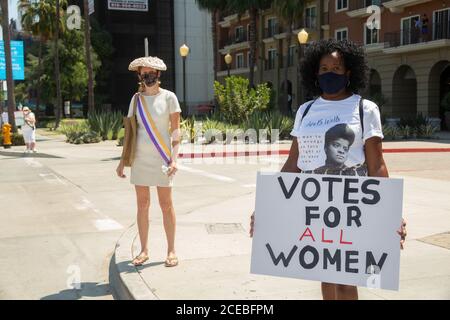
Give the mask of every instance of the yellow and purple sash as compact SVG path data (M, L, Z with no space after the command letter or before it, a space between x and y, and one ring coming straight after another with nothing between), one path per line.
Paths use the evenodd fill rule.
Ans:
M141 99L141 95L137 93L137 108L145 129L150 139L160 154L162 158L168 166L170 164L171 154L170 150L165 143L154 122L148 109L145 99Z

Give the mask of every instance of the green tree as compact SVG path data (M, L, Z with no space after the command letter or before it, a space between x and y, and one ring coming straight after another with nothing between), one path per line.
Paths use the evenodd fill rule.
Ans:
M278 17L281 19L286 28L287 38L287 45L288 51L291 44L292 38L294 36L293 31L293 26L295 22L300 21L303 25L303 17L305 2L304 0L274 0L274 7ZM281 109L282 114L288 114L289 110L288 109L288 59L284 59L284 70L283 101Z
M228 5L229 0L195 0L199 8L210 12L212 25L211 25L213 41L214 63L214 79L217 79L218 66L217 55L218 50L217 35L217 23L218 13L226 9Z
M84 30L67 30L61 34L61 40L58 44L58 51L60 62L60 71L61 93L65 100L73 100L80 101L86 94L86 89L89 77L86 63ZM43 62L44 70L44 75L42 79L43 93L43 100L50 102L55 103L54 98L56 94L56 81L54 76L55 72L55 66L54 62L56 54L55 46L48 44L48 53L45 57ZM94 73L101 65L95 52L91 47L93 69ZM84 19L82 22L84 27Z
M256 61L257 34L256 25L260 10L269 8L272 1L270 0L229 0L228 8L240 14L244 14L248 10L250 18L249 33L250 50L250 54L249 69L250 69L249 82L251 87L254 87L254 69Z
M35 75L37 80L35 85L36 91L36 108L39 108L41 97L41 83L40 78L43 72L42 63L43 50L49 39L51 39L54 33L53 13L55 12L54 1L44 0L40 1L20 0L18 4L18 11L21 12L21 23L25 32L30 34L39 41L38 61L37 74Z
M14 92L14 83L12 71L11 45L11 38L9 22L9 11L8 0L1 0L0 2L2 17L2 29L3 33L5 57L6 69L6 77L8 92L7 90L8 102L8 111L9 121L12 127L12 131L16 133L17 129L15 124L14 115L14 111L16 110L16 106Z
M91 47L91 38L90 25L89 4L89 0L84 0L83 3L84 7L85 41L86 63L88 71L88 111L93 113L95 104L94 103L94 82L93 71Z

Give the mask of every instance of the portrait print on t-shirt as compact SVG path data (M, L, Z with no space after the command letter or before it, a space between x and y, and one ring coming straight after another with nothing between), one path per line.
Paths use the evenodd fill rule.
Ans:
M355 134L351 127L343 122L332 127L325 132L324 150L326 157L324 165L313 170L312 173L323 174L352 175L358 175L363 176L367 175L366 165L362 164L350 167L346 165L350 149L355 140Z
M326 100L320 97L312 104L308 113L302 118L306 108L310 101L300 106L296 116L294 127L290 135L297 137L299 149L299 157L296 165L305 173L363 176L367 176L367 166L365 160L364 146L365 140L373 136L383 137L381 129L381 122L378 108L375 103L368 100L363 100L364 119L360 119L359 112L359 101L361 97L356 94L338 102ZM363 120L366 130L362 131L361 120Z

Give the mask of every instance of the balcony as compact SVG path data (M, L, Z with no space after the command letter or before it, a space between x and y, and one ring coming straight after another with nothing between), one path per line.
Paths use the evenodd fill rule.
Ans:
M372 13L371 11L367 12L367 7L372 6L370 5L382 6L380 5L387 1L388 0L350 0L349 3L349 10L346 12L349 17L354 18L361 18L370 16ZM381 7L382 12L383 11L383 7Z
M403 12L405 8L412 6L429 2L433 1L431 0L390 0L392 1L387 1L383 2L383 6L387 8L393 13L401 13Z
M435 49L450 46L450 23L444 23L440 24L436 23L434 24L430 24L427 33L423 33L421 29L411 28L413 29L402 30L395 32L385 33L384 36L385 48L382 52L387 53L400 53L421 50Z
M321 26L322 30L329 30L329 12L324 12L322 13L322 17Z
M223 54L225 54L234 49L241 49L249 47L249 45L248 38L246 33L245 33L237 35L231 36L222 40L220 47L222 48L219 51Z

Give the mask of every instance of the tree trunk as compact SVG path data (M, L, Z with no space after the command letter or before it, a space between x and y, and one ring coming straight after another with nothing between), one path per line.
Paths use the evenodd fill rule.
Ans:
M256 29L256 21L258 14L258 9L253 7L249 10L250 16L249 36L250 48L249 74L249 79L250 87L253 88L254 86L254 70L255 64L256 48L257 44Z
M15 124L14 113L16 109L15 97L14 92L14 83L12 71L11 46L11 39L9 23L8 0L1 0L2 18L2 24L4 44L5 57L6 69L7 93L8 101L8 112L9 122L12 127L12 132L17 132L17 128Z
M218 54L217 31L217 18L218 10L214 10L211 14L212 16L212 20L211 18L212 24L212 37L213 45L214 61L213 65L214 71L214 79L216 82L217 78L217 74L219 65Z
M88 71L88 111L89 113L93 112L95 108L94 101L94 88L93 69L91 55L91 41L90 26L89 9L89 5L88 0L84 0L84 7L85 29L85 41L86 59L86 63Z
M41 38L39 42L38 64L39 76L38 81L37 79L36 98L36 112L39 110L41 93L41 77L43 72L42 67L42 49L44 40Z
M284 86L283 99L283 103L284 105L282 109L284 114L288 115L290 112L288 104L288 81L289 55L289 50L291 43L293 31L292 28L292 23L290 23L288 27L287 34L287 55L284 64L284 83L283 81Z
M55 125L54 129L56 130L59 126L62 116L62 104L61 89L60 74L59 51L58 42L59 44L60 22L60 1L56 0L56 20L55 37L54 41L55 49L55 72L56 92L57 94L55 104L55 112L56 118Z

